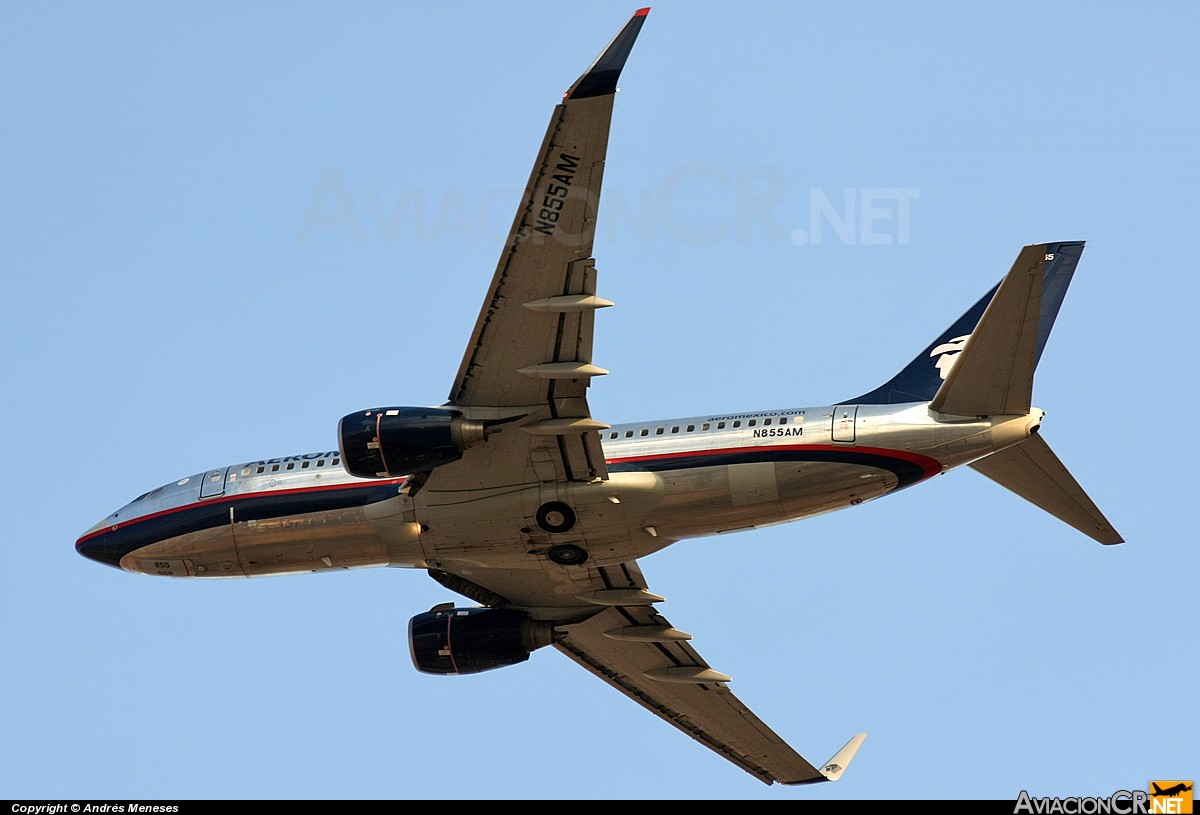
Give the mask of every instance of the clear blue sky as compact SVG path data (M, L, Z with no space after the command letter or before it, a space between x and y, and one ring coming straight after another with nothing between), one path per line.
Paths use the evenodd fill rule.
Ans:
M618 303L598 316L593 413L608 422L827 403L865 392L887 379L1006 272L1022 244L1081 239L1089 242L1038 372L1034 403L1048 411L1043 433L1129 543L1106 549L968 470L856 509L755 532L680 543L642 562L664 611L752 709L815 763L863 729L871 735L842 782L806 788L765 787L547 648L517 667L466 678L427 677L413 670L405 643L408 618L454 597L421 572L385 569L245 581L177 582L122 573L77 557L72 542L94 522L144 490L217 465L331 448L340 416L366 406L444 401L552 107L640 3L9 2L0 5L0 253L4 308L1 415L7 428L0 693L0 793L10 797L791 800L1099 795L1199 775L1194 484L1196 373L1199 9L1186 3L655 3L626 69L616 104L596 249L602 295Z

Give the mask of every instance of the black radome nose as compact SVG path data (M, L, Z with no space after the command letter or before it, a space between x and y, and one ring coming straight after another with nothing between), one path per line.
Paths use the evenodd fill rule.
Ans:
M137 544L130 541L120 534L120 530L97 524L82 535L75 543L76 550L80 555L97 562L119 568L121 559L130 552L138 548Z

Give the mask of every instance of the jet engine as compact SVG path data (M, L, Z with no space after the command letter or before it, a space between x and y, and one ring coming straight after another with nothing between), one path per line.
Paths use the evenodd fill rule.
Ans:
M485 439L486 433L483 423L464 418L458 411L442 408L412 407L394 407L364 410L343 417L339 423L338 436L343 465L351 475L368 478L380 478L414 474L459 460L468 446Z
M408 636L411 656L418 671L431 674L450 675L472 674L520 663L528 659L531 652L551 643L553 624L531 619L527 613L512 609L478 607L474 608L437 608L410 619Z

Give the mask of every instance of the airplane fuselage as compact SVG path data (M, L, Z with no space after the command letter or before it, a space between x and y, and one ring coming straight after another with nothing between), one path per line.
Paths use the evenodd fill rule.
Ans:
M131 572L178 577L246 577L382 566L467 570L485 562L489 568L564 568L540 557L553 542L576 541L585 546L594 564L619 563L642 557L679 540L787 522L859 504L899 490L1022 441L1036 428L1043 414L981 418L949 417L933 413L925 402L895 405L840 405L694 417L614 426L600 433L610 478L565 486L536 480L470 495L416 489L409 478L364 479L346 473L336 450L238 464L192 475L144 494L88 530L77 542L79 553ZM578 524L560 536L531 523L532 513L549 500L562 502L578 516Z

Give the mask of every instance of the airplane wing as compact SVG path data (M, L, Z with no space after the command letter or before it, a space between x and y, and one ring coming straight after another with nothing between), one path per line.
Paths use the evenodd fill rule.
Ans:
M607 373L591 361L595 310L613 304L597 297L593 241L616 82L649 9L640 9L556 106L447 402L491 428L486 442L468 448L461 459L430 471L413 491L439 534L422 537L430 575L448 588L483 605L527 610L534 619L554 621L554 647L658 716L768 784L836 780L863 739L857 737L820 771L795 752L727 689L729 677L714 671L657 610L636 561L603 566L593 547L593 562L566 566L526 550L537 547L524 494L568 497L610 483L598 430L608 427L592 418L585 394L593 377ZM615 501L630 507L636 495Z
M726 686L732 678L713 669L690 644L690 635L676 629L652 604L615 605L583 622L562 628L553 643L554 647L634 701L765 783L804 784L830 780L823 772L814 767L744 705ZM611 570L637 584L644 582L632 563Z
M473 408L475 417L490 414L496 420L522 417L524 459L514 450L506 451L508 466L502 471L493 463L489 477L508 483L535 470L535 464L554 469L556 480L585 481L608 477L597 431L607 426L592 419L585 395L592 377L608 373L591 363L595 310L613 304L596 296L596 266L591 257L616 83L649 9L639 10L585 73L568 90L552 116L450 394L448 406Z
M530 570L455 569L455 574L432 573L440 582L479 601L532 610L551 607L561 610L570 603L587 603L578 613L588 619L556 628L552 645L593 674L695 740L767 784L796 785L838 780L867 734L859 734L818 770L783 740L728 689L731 678L713 669L691 645L691 635L675 628L653 605L665 599L650 592L637 562L607 566L549 570L538 580Z

